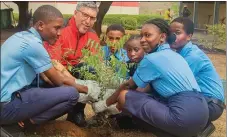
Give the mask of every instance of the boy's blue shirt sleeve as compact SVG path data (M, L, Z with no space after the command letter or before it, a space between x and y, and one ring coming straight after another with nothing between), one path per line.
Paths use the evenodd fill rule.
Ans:
M152 81L159 78L161 75L161 74L155 66L145 57L139 64L133 76L133 79L137 86L143 88L145 88L147 85L148 84Z
M41 42L34 41L34 42L27 44L26 43L26 47L24 51L23 57L29 65L31 65L34 70L35 70L36 74L41 73L51 68L52 66L51 60L49 55L43 46Z
M102 46L102 50L104 53L104 60L110 60L110 54L111 56L109 48L106 44L106 46Z
M127 51L125 49L121 48L121 49L115 52L115 54L114 54L116 58L120 61L124 62L128 62L129 60L128 56L127 55Z

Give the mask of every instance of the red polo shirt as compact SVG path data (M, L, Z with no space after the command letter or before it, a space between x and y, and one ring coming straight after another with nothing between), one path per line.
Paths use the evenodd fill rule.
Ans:
M60 61L62 65L66 66L69 62L72 65L76 65L79 63L82 56L82 49L85 48L86 45L89 39L91 39L99 43L99 39L95 32L92 29L87 32L83 35L80 36L79 33L78 28L77 30L76 23L74 17L72 17L69 21L67 27L63 28L61 32L61 35L57 41L54 45L49 45L49 44L45 42L44 45L44 46L48 52L52 60L53 59L58 60ZM91 49L92 51L94 50L92 49Z

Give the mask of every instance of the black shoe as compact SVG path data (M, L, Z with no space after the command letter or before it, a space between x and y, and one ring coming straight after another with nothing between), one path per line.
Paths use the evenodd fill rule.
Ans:
M76 114L74 113L68 113L67 119L66 120L71 122L75 124L80 127L86 127L87 126L87 122L86 122L84 113L82 112L77 112Z
M208 137L215 131L215 127L211 122L209 125L205 127L206 128L195 137Z
M1 126L1 137L26 137L21 127L17 124L13 124L11 125L7 125Z

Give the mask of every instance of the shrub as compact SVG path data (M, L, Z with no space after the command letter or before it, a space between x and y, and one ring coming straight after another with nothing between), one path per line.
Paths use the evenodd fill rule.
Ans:
M121 17L119 16L105 16L103 20L102 24L108 25L108 26L112 24L121 24L121 19L120 21Z
M223 45L225 45L226 41L226 25L224 24L216 24L214 25L206 25L207 31L208 34L213 35L213 38L211 40L207 39L209 40L205 39L201 39L198 41L206 47L212 50L216 48L221 48L218 46Z
M208 34L212 34L212 35L216 36L216 39L215 39L218 44L224 44L226 41L226 25L224 24L218 24L214 25L207 25L208 29L206 30L208 30Z
M146 21L156 18L164 18L162 16L154 14L152 15L148 15L142 14L144 15L134 15L133 18L134 16L137 20L138 24L138 26L142 26Z
M127 30L135 30L137 27L137 22L136 18L130 17L122 17L121 19L121 23L123 27Z
M100 99L103 100L103 97L107 91L106 88L110 89L114 89L118 88L121 83L126 80L126 76L128 71L127 66L127 64L118 60L113 56L111 56L111 60L103 60L104 56L103 51L101 46L93 40L89 39L86 45L87 46L91 48L94 48L97 52L94 54L87 48L82 49L82 53L83 55L82 60L88 65L83 67L81 68L74 68L71 66L69 71L73 72L71 73L79 72L82 77L86 80L94 80L98 82L101 88L101 94ZM128 39L130 35L125 35L119 42L115 43L114 42L115 47L118 49L122 48L124 44ZM89 73L87 70L88 70L87 66L89 66L95 69L96 70L96 74ZM109 45L113 44L109 41L106 41L108 46Z
M156 18L163 18L162 16L154 14L152 15L145 15L147 14L139 15L135 15L119 14L107 14L109 15L105 15L105 16L102 23L104 25L117 24L121 24L123 25L121 21L122 18L128 17L135 18L137 21L137 26L135 27L139 27L148 20Z

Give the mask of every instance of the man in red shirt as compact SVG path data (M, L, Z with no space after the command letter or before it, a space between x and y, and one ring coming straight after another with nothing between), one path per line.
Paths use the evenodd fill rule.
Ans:
M96 20L97 12L98 14L98 9L95 3L93 2L78 2L77 5L75 12L74 10L74 15L70 18L66 27L62 29L61 35L57 41L54 45L50 45L44 42L44 46L48 52L56 69L57 69L66 76L78 78L78 74L74 75L70 73L67 69L68 64L69 65L75 67L79 67L83 65L81 60L82 54L82 49L85 48L89 48L86 45L89 39L94 40L94 41L99 43L99 39L95 32L92 29L93 26ZM85 104L79 103L75 106L73 112L69 112L67 120L73 122L77 125L81 126L85 126L86 124L84 117L84 112ZM91 51L95 51L92 48Z

